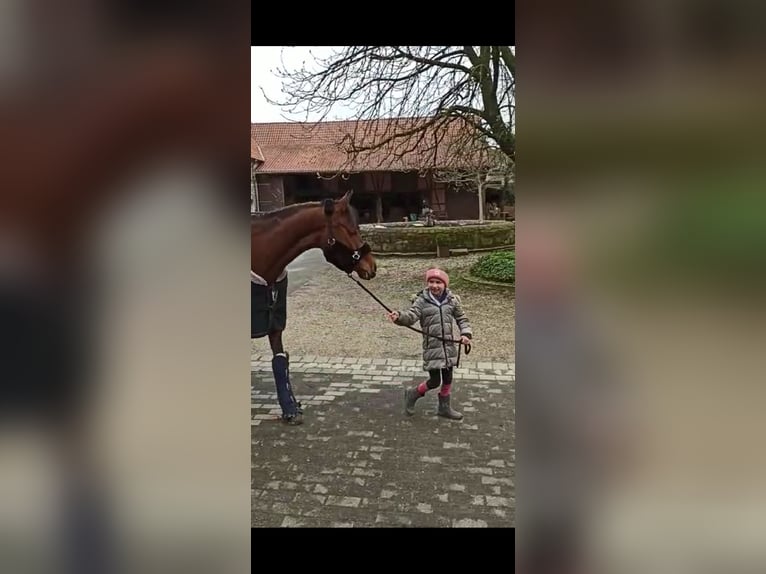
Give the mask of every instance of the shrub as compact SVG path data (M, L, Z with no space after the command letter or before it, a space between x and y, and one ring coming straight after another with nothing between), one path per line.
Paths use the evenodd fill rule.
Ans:
M490 253L480 258L471 268L471 273L480 278L492 281L513 284L515 281L515 251L508 250L504 250Z

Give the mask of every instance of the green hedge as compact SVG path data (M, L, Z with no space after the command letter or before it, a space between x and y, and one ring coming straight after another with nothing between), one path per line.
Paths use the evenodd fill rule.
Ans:
M439 225L432 227L393 226L381 228L366 225L362 227L362 236L376 254L399 253L436 253L437 245L445 246L451 249L487 249L515 244L515 225L511 222L492 222L479 225L475 224L462 226L452 225Z
M507 250L503 250L490 253L480 258L471 268L471 274L486 280L512 284L515 282L515 251Z

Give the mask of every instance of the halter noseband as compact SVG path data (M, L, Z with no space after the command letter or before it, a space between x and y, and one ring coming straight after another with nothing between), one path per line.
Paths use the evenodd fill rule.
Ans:
M324 211L327 223L327 244L322 249L324 253L326 260L342 271L348 274L352 272L359 261L371 251L371 248L365 241L361 246L354 250L335 239L333 232L331 218L334 211L334 201L328 198L324 200Z

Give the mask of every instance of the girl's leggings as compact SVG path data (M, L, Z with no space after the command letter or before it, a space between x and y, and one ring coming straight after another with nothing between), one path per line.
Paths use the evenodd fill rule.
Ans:
M430 377L426 384L429 389L436 389L441 383L445 386L450 386L452 383L452 367L448 368L428 370Z

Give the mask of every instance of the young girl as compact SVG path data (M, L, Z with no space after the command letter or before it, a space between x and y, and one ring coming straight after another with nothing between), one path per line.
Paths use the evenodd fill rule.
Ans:
M393 311L387 315L395 324L409 326L419 321L423 336L423 368L431 375L428 380L405 391L405 411L407 415L413 415L416 401L429 390L441 386L438 398L438 415L455 420L462 420L462 414L451 409L450 400L453 367L457 359L458 351L455 344L441 339L459 340L463 344L469 344L472 336L471 326L461 307L460 299L448 289L449 277L442 269L432 268L426 272L427 286L416 298L409 310L401 312ZM453 327L453 318L460 330L459 337Z

